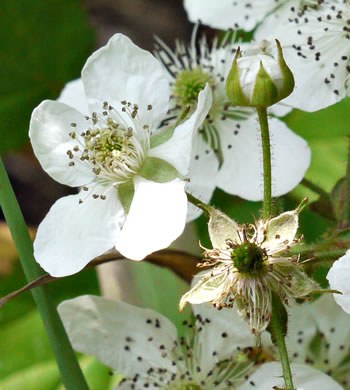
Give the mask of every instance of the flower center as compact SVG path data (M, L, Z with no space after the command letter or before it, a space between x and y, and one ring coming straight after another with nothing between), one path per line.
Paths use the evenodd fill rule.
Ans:
M148 125L143 126L144 135L142 139L138 139L134 134L135 130L131 127L128 127L122 119L118 119L119 117L115 110L105 102L103 106L104 110L100 117L94 112L91 118L85 117L91 124L82 133L78 134L74 131L69 134L77 143L72 149L66 152L70 160L69 166L73 166L78 163L87 164L92 170L100 184L107 185L111 184L116 185L125 182L138 172L144 160L145 151L147 148L147 137L149 129ZM138 106L130 103L124 105L123 111L130 115L137 127L136 117ZM75 130L77 124L72 122L71 127Z
M256 245L252 243L245 243L240 246L236 248L232 251L231 257L233 261L235 266L240 273L255 273L260 271L263 267L264 254L263 250Z
M187 69L183 70L177 74L175 84L173 91L174 95L181 105L183 107L197 102L200 91L205 88L206 83L213 84L212 76L208 73L204 72L199 68L191 69Z

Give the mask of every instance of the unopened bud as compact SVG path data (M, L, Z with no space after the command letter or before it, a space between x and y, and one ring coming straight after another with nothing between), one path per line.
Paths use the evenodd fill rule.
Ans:
M278 40L276 40L278 55L277 59L270 55L265 53L249 56L242 56L242 52L239 47L226 81L226 90L228 98L233 105L241 106L262 107L268 107L290 95L294 88L294 76L284 60L281 46Z

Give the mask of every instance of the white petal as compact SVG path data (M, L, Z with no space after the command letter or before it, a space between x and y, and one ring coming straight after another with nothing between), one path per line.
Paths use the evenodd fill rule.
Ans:
M188 18L193 22L197 22L199 20L203 23L215 28L226 30L230 28L239 29L243 29L249 31L253 29L257 23L261 21L267 13L273 9L276 5L276 0L255 0L254 2L247 0L234 1L230 0L222 0L218 3L211 0L185 0L184 3L185 8L188 14Z
M94 296L82 296L59 304L58 310L73 346L77 351L93 355L102 362L126 376L131 377L138 373L142 377L147 375L147 371L150 367L163 368L173 372L177 369L171 366L171 356L162 357L162 353L171 351L177 338L177 332L175 327L167 318L152 310L139 308L120 301L114 301ZM166 349L160 349L161 344Z
M252 117L245 121L233 121L228 119L217 124L221 137L221 143L224 156L224 162L219 173L217 185L225 191L251 201L263 200L263 166L261 146L261 138L256 117ZM270 127L272 163L272 195L276 197L289 192L302 180L310 163L311 152L305 140L291 131L283 122L275 118L269 118Z
M87 129L86 120L82 114L65 104L54 101L45 100L33 111L31 119L29 134L34 152L44 170L54 179L62 184L73 186L80 186L90 183L95 177L88 163L84 163L78 159L74 159L75 165L70 168L69 164L71 161L67 155L67 151L72 150L77 143L77 140L73 140L69 134L74 131L78 134ZM76 124L76 128L71 126L72 122Z
M220 312L210 304L203 303L199 305L193 305L192 308L196 317L198 314L203 322L199 325L202 329L199 333L201 348L201 361L200 365L203 371L210 370L214 365L217 360L223 360L228 359L234 355L238 350L249 347L254 347L256 343L256 339L243 319L238 315L236 307L232 308L223 308ZM214 358L213 352L216 353Z
M336 302L340 305L345 312L350 313L350 285L349 281L350 275L350 250L348 250L345 255L341 257L333 263L333 265L329 271L327 277L331 288L340 291L342 295L338 294L334 294L334 298Z
M165 160L171 164L183 175L187 175L190 162L192 147L192 141L193 133L200 127L208 113L212 103L212 94L209 85L207 84L204 90L199 93L198 104L196 110L189 119L175 128L172 138L168 141L150 150L149 155L151 156L160 158Z
M167 183L155 183L139 177L135 179L135 194L131 204L130 210L120 236L116 243L116 247L125 257L135 260L142 260L149 254L153 252L167 247L182 233L185 226L187 210L187 198L184 191L185 182L176 179Z
M46 272L53 276L58 277L70 275L79 271L84 267L95 257L102 254L113 247L120 230L119 226L123 220L124 214L116 193L107 195L106 200L92 198L92 193L102 194L104 189L95 187L91 192L81 191L81 194L67 196L60 199L55 203L39 226L34 243L34 255L36 260ZM83 199L83 203L79 204L79 199Z
M89 111L86 97L83 83L81 78L74 80L67 83L61 92L60 96L58 97L57 101L64 103L74 108L80 112L85 115L89 115Z
M190 163L189 174L188 174L190 181L186 186L186 191L192 194L204 203L209 203L216 186L216 179L219 167L219 162L214 152L208 145L200 134L196 134L193 140L193 146L191 159ZM188 211L187 222L195 220L203 211L190 203L189 203Z
M90 56L82 71L82 76L88 100L89 106L94 111L101 111L102 102L106 101L116 108L120 107L120 102L124 100L139 105L139 111L142 118L147 114L146 110L148 105L152 105L151 116L156 127L158 122L164 119L168 108L168 104L170 93L169 85L166 73L159 61L154 58L152 54L138 47L128 38L121 34L116 34L110 38L106 46L102 47Z
M315 369L305 365L293 364L291 366L293 376L293 380L296 390L318 390L322 389L333 390L342 390L342 387L327 375ZM275 386L279 388L284 388L284 382L282 376L282 368L280 363L275 362L264 364L255 371L243 385L239 387L239 390L250 390L258 388L260 390L272 390Z

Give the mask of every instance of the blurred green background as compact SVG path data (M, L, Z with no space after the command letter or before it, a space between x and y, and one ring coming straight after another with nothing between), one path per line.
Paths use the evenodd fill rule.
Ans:
M66 82L79 77L81 68L92 51L105 43L113 33L121 32L127 35L138 45L149 50L153 50L153 36L157 35L172 47L176 38L189 40L193 28L187 21L181 0L160 2L156 0L45 0L1 0L0 5L0 109L1 122L0 131L0 150L27 222L34 230L56 199L71 192L71 189L54 182L43 172L33 155L28 140L28 128L31 112L44 99L56 99ZM0 309L0 390L47 390L62 389L59 376L43 326L30 294L26 293L16 298ZM177 312L177 304L180 296L187 288L187 284L169 271L144 262L128 264L120 262L117 266L98 271L90 270L53 283L50 287L56 302L83 294L98 294L102 292L108 296L119 296L129 302L153 308L163 313L181 327L181 321L190 315L189 310L180 317ZM346 99L340 103L320 112L310 114L295 110L284 119L289 126L308 141L313 153L312 163L306 177L329 192L345 171L347 142L345 136L349 134L350 112L350 100ZM25 285L25 279L16 258L6 226L0 222L0 297ZM251 222L259 213L262 204L234 198L217 190L213 199L213 204L220 207L239 222ZM81 356L80 360L92 390L111 389L118 379L118 375L112 375L109 369L90 357ZM331 222L308 210L302 216L302 231L310 242L315 240L331 226ZM318 196L300 184L289 196L282 199L281 204L291 209L305 195L316 201ZM201 217L195 226L204 245L208 245L205 218ZM198 238L193 228L182 241L190 250L195 251Z

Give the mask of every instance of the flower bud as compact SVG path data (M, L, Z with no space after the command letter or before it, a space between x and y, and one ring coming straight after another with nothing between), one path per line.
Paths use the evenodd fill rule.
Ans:
M276 40L278 55L277 59L270 55L265 53L258 54L253 56L242 56L242 52L239 47L226 81L226 90L228 98L233 105L257 107L268 107L290 95L294 88L294 76L284 60L280 42Z

